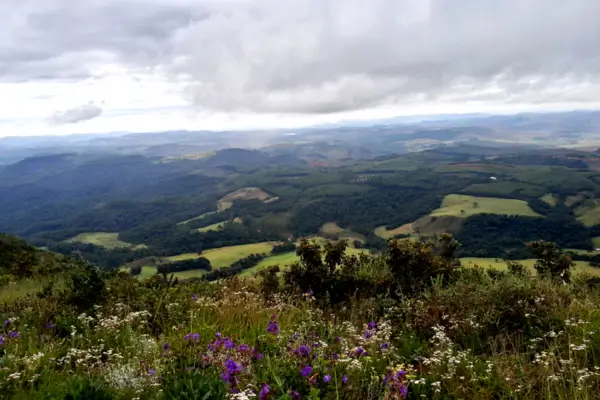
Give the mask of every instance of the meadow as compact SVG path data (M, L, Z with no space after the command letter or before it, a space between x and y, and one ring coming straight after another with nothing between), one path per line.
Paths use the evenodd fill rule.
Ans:
M107 249L126 248L134 250L138 249L142 249L146 247L145 245L136 245L122 241L118 239L119 233L95 232L90 232L88 233L83 233L65 241L65 242L70 243L74 243L74 242L91 244L103 247Z
M539 217L540 215L533 211L525 201L512 199L489 197L480 197L465 195L451 194L444 197L441 207L431 212L430 215L434 217L445 216L451 216L465 218L478 214L516 215L534 217Z
M568 278L571 266L562 263L563 252L543 242L544 258L534 266L537 276L518 266L487 270L475 267L456 267L452 252L455 245L447 236L438 242L392 241L384 253L356 258L339 256L340 244L325 251L316 245L302 242L298 248L299 264L278 276L274 270L259 277L231 278L211 283L199 281L177 281L159 276L140 281L123 272L104 272L80 260L62 260L59 269L33 268L34 276L24 277L15 270L0 292L0 394L7 399L138 400L345 399L354 400L399 399L542 399L587 400L597 398L600 385L600 288L596 278L581 273ZM480 264L489 260L469 260ZM286 253L278 259L291 259Z

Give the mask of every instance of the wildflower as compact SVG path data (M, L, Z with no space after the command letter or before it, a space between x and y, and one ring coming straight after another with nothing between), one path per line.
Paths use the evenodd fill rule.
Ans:
M275 335L279 334L280 329L278 323L276 314L274 314L271 318L271 320L268 325L267 329L267 333L268 332L272 334Z
M301 345L295 350L294 351L294 355L298 355L302 357L308 357L310 354L310 349L309 347L305 345Z
M389 349L389 343L385 342L387 343L382 343L380 346L381 349Z
M191 297L192 301L196 301L198 300L198 296L195 294L194 293Z
M346 375L344 375L342 379L342 383L345 384L349 383L348 382L348 376Z
M234 373L241 372L242 370L242 366L231 359L227 359L225 363L226 368L229 373Z
M154 376L155 375L155 371L154 369L150 369L148 372L148 373L150 376Z
M334 340L339 343L343 340L342 339L340 336L336 336Z
M291 395L292 399L295 400L300 400L301 398L300 394L295 390L292 390Z
M238 344L237 350L240 352L247 351L249 350L249 346L246 344L240 344L239 346Z
M301 369L301 375L304 377L308 377L312 373L313 369L312 367L307 365Z
M363 337L366 339L368 339L372 337L373 336L373 332L369 330L367 330L363 333Z
M223 341L224 346L228 349L230 350L235 348L236 347L234 342L231 340L227 338Z
M168 351L170 348L170 346L168 342L165 342L162 347L162 348L164 351Z
M373 321L370 321L368 325L368 329L373 330L377 328L377 324Z
M223 335L219 332L218 331L215 335L219 340L222 336Z
M50 329L50 330L55 328L55 325L51 322L50 322L46 325L46 329Z
M325 383L329 383L331 379L331 375L328 374L324 376L323 379L323 380Z
M0 336L0 346L4 344L4 337L2 336Z
M17 331L12 331L7 335L11 338L18 338L20 335L21 334Z
M408 390L406 386L402 386L400 389L400 393L401 397L405 398L406 396L407 398Z
M199 334L197 333L189 333L184 336L184 338L185 340L198 342L199 340Z
M360 357L362 355L367 356L368 353L361 347L360 346L356 348L354 352L356 357Z
M263 384L259 393L259 398L261 399L265 399L268 395L270 393L270 389L269 385L265 384Z
M260 353L255 349L252 350L253 353L252 358L255 360L259 360L263 358L263 355Z
M11 320L10 319L6 319L3 325L4 328L8 327L11 323Z

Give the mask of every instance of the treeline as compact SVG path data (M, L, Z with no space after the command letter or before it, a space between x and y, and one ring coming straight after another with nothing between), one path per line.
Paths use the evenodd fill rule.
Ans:
M240 273L245 270L252 268L259 264L261 261L267 257L267 254L257 254L252 254L235 262L228 267L223 268L214 270L204 275L202 279L209 281L213 281L224 278L232 276Z
M192 260L186 260L174 262L158 265L156 268L158 273L170 273L186 271L193 270L197 270L212 271L211 261L204 257L200 257Z
M485 257L492 257L514 259L530 258L532 256L528 249L523 247L523 243L538 240L542 240L555 242L561 248L591 249L590 233L588 229L576 220L565 218L542 218L515 216L507 216L488 214L481 214L468 218L461 229L454 237L462 244L459 251L460 256Z

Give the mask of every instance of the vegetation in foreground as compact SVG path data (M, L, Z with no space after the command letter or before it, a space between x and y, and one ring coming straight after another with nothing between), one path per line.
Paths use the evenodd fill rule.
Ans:
M600 382L600 286L597 279L584 275L571 276L572 259L549 242L535 242L528 245L538 257L535 277L519 263L510 263L506 271L461 268L454 256L458 243L446 235L424 242L406 240L388 242L387 250L379 255L345 255L346 243L320 245L304 241L296 248L300 261L282 274L273 266L253 279L232 278L211 283L199 280L178 281L165 275L141 281L123 272L104 272L79 259L57 258L21 244L3 243L2 285L0 300L0 392L4 398L33 399L407 399L596 399Z

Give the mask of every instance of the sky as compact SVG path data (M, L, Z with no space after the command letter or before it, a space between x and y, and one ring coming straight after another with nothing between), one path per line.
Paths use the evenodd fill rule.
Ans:
M0 0L0 136L49 135L121 131L140 132L186 129L212 129L216 130L294 127L356 119L376 119L396 116L475 112L506 113L600 108L600 0L143 0Z

